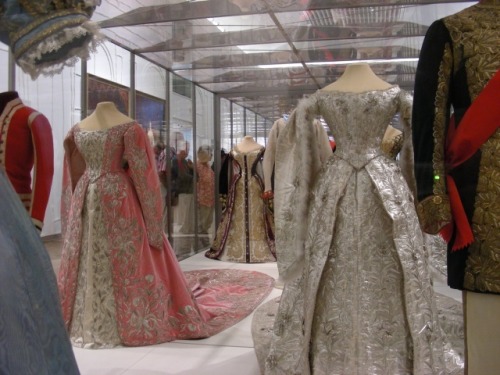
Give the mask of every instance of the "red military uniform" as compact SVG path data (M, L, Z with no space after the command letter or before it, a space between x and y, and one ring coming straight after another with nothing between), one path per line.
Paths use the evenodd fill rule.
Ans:
M33 222L38 229L42 228L53 177L53 149L52 130L49 122L46 117L33 109L24 105L16 92L0 93L0 164L4 166L9 179L31 217Z

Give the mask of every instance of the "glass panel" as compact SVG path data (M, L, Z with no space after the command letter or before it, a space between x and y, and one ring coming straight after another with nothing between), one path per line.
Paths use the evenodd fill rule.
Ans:
M135 84L136 90L153 96L157 98L165 100L166 98L166 70L155 64L139 56L136 56L135 61L135 76L136 80Z
M2 43L0 43L0 92L3 92L8 91L8 80L9 54L9 50L8 46Z
M110 42L106 41L99 45L95 54L93 54L87 63L87 69L88 73L115 83L122 85L126 87L130 87L130 52Z
M240 142L245 135L244 128L244 107L233 103L233 121L232 125L233 127L232 140L232 144L234 145Z
M194 189L194 164L193 135L192 102L190 98L173 91L173 78L170 90L170 146L173 154L171 172L171 184L173 205L172 226L173 231L172 244L178 259L183 259L193 254L196 247L194 241L194 222L195 208L193 191Z
M220 123L221 133L221 152L227 153L231 150L232 146L232 132L231 109L231 103L229 100L222 98L220 104L220 117L221 125Z
M210 246L215 234L214 212L215 200L215 175L213 166L214 158L214 147L215 143L214 134L214 95L206 90L200 88L196 88L196 145L197 149L196 160L197 186L197 217L198 239L197 251L204 250Z
M256 140L259 144L266 145L267 145L267 132L268 128L266 128L266 122L265 118L259 115L257 115L256 128Z
M245 116L246 134L256 138L256 130L255 117L255 113L247 109L245 109Z

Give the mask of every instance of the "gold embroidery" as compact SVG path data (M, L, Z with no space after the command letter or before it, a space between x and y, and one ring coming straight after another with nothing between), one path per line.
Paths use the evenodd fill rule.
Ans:
M433 194L440 196L446 195L445 172L444 150L447 127L446 125L448 120L447 99L449 96L449 89L452 66L453 65L450 45L446 45L438 76L438 87L435 102L436 113L433 133L434 141L433 164L434 173Z
M449 224L451 220L450 205L448 197L445 195L432 195L420 201L417 207L417 212L422 229L425 233L432 234L438 234L445 225Z
M500 135L498 131L486 142L480 147L481 157L479 169L479 179L476 188L475 204L472 220L472 228L475 240L469 248L469 256L467 260L464 285L465 289L500 293L500 199L500 160L499 156L500 146ZM481 4L469 8L457 15L445 19L445 23L450 32L453 43L453 54L455 58L455 69L459 68L461 63L465 62L469 94L472 101L480 94L486 84L500 67L500 36L498 20L498 11L492 11L499 8L484 8Z
M438 86L435 101L435 105L436 111L433 132L434 141L433 162L434 177L433 186L433 195L419 202L417 206L417 212L423 231L430 234L436 234L447 224L451 222L451 213L449 200L447 196L446 185L444 151L445 139L447 129L446 125L448 120L447 101L449 93L450 78L453 64L453 59L451 51L451 47L447 44L444 51L442 60L438 74Z

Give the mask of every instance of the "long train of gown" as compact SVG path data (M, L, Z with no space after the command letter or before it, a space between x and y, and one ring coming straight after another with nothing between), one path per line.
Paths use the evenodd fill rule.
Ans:
M109 347L120 345L139 346L175 340L207 337L219 332L247 316L270 291L273 283L271 278L261 273L230 270L207 270L188 275L187 281L162 229L162 204L153 153L143 129L134 122L114 126L108 130L86 131L74 125L65 139L65 150L62 211L64 241L58 279L64 319L74 345L88 348ZM198 282L201 286L195 291L196 297L192 294L192 286Z
M267 207L267 203L261 198L264 188L264 184L262 176L262 159L265 148L242 153L236 145L230 153L229 172L231 177L227 207L223 214L217 229L216 236L210 249L206 252L206 256L212 259L217 259L225 261L245 263L270 262L276 262L274 236L274 222L273 215Z
M410 190L396 162L382 153L380 146L387 125L398 111L408 124L412 100L395 85L387 90L358 93L338 92L319 92L299 104L296 114L280 139L275 198L277 237L278 260L283 254L284 268L280 273L291 278L285 285L274 326L270 351L265 364L266 374L439 374L444 372L444 352L424 245ZM317 177L311 174L314 141L310 131L313 118L321 114L329 126L336 140L336 152L323 166ZM304 240L303 253L294 249ZM295 280L289 275L299 273ZM294 139L298 145L288 143ZM301 231L306 221L306 231Z

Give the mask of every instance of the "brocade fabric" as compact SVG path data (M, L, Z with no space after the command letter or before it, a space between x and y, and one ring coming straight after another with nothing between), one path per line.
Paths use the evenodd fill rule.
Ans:
M225 261L245 263L268 262L276 261L274 238L274 219L266 203L261 196L264 189L262 174L262 156L264 152L264 148L245 153L238 150L237 145L230 153L231 162L229 164L231 178L227 205L217 229L216 236L210 249L206 253L207 257Z
M445 372L443 342L436 309L427 256L410 189L397 163L383 153L380 147L387 125L396 113L400 112L408 135L412 98L396 85L386 90L357 93L320 91L299 103L295 118L287 125L279 153L287 168L276 167L279 176L275 199L282 201L277 219L277 241L289 244L289 265L283 274L288 277L275 321L270 351L265 364L265 375L292 374L441 374ZM321 114L331 129L337 145L336 151L321 168L315 167L311 129L312 119ZM294 278L290 268L299 276ZM296 216L304 211L306 216ZM306 232L301 236L302 226ZM297 247L303 241L303 248Z
M191 339L208 337L234 324L250 313L271 290L274 280L263 273L205 271L197 281L188 282L162 229L162 202L153 151L143 130L135 121L115 126L105 130L87 131L74 126L66 136L63 182L62 219L64 239L58 278L63 314L73 345L86 348L106 348L121 345L136 346L153 344L180 339ZM196 298L191 290L197 285Z
M450 122L450 113L454 114L456 128L460 127L463 116L488 82L500 68L500 3L496 0L484 0L455 14L436 21L429 28L423 43L415 78L415 96L413 110L413 137L415 153L415 173L418 190L418 200L423 203L430 195L446 196L445 175L446 168L444 147ZM474 241L470 246L456 251L451 251L455 238L449 243L448 258L448 283L452 288L500 294L500 133L497 127L496 131L473 156L450 173L456 184L468 220L471 225ZM432 220L440 214L451 212L446 199L440 199L441 206L431 205L434 210L423 214ZM483 126L477 122L476 127ZM500 99L500 93L495 95Z

